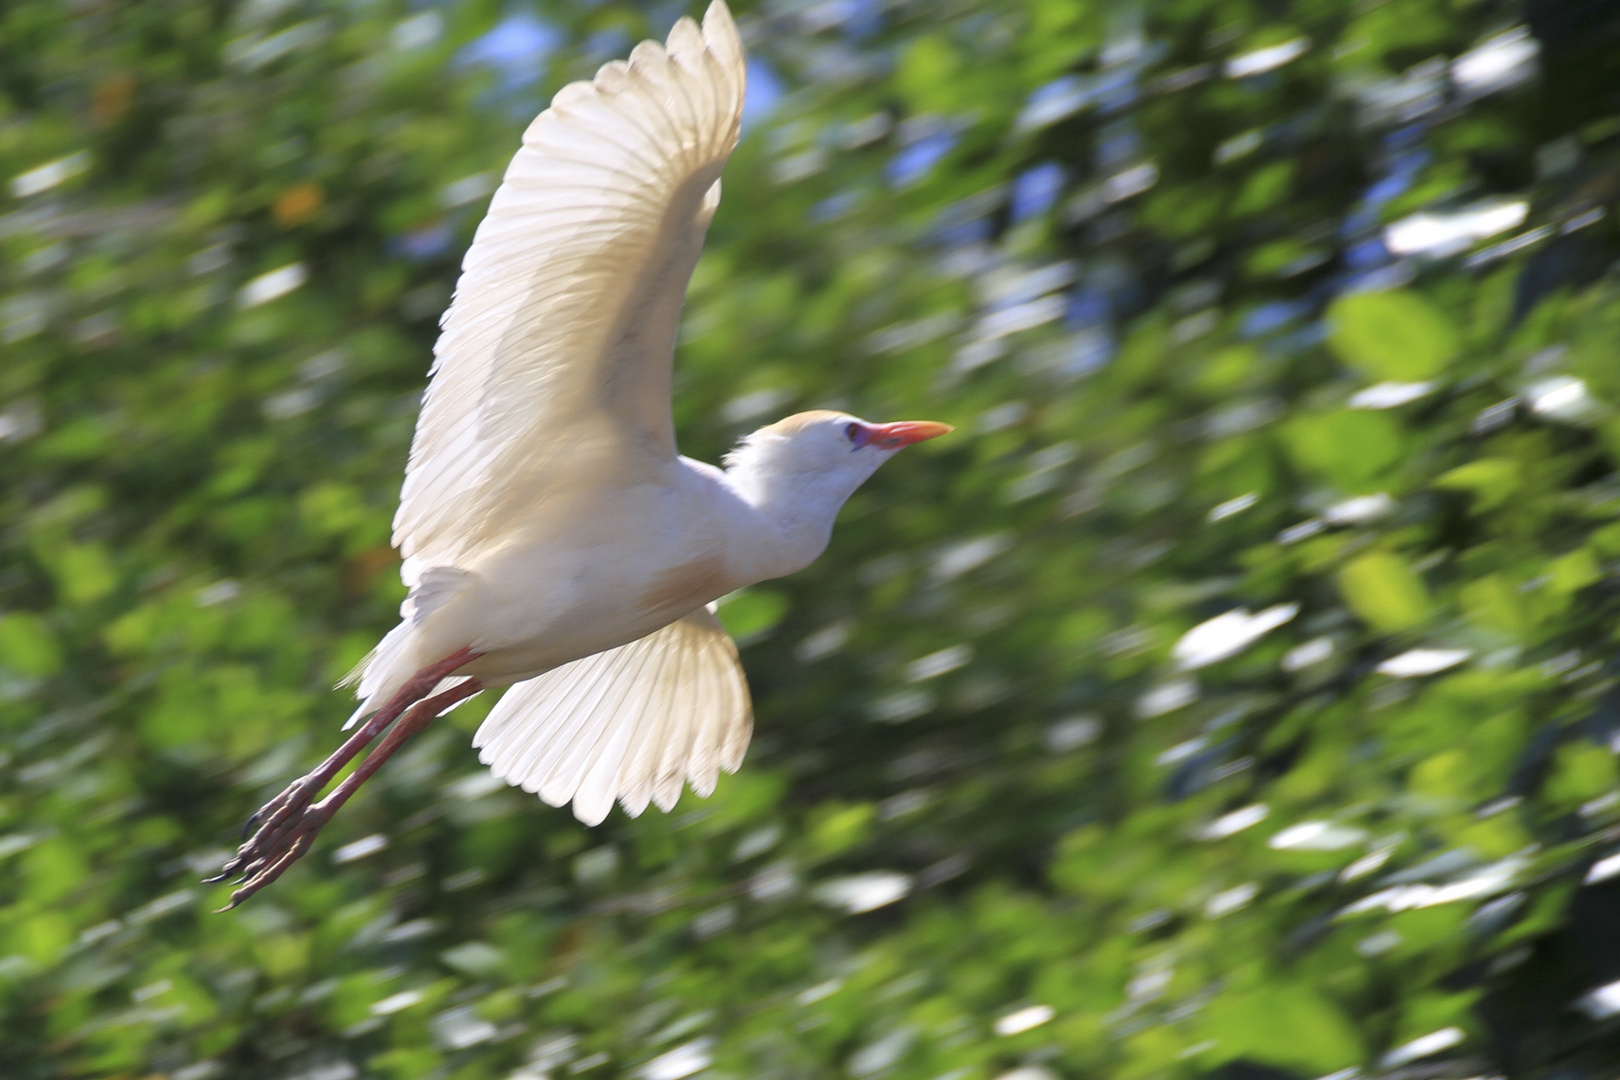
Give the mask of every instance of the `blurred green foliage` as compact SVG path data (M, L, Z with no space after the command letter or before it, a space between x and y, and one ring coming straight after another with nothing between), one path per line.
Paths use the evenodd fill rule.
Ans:
M435 329L463 250L520 129L555 88L669 26L679 5L279 0L126 4L15 0L0 18L0 625L0 1072L7 1077L249 1078L876 1077L947 1079L1612 1076L1620 1054L1620 843L1615 648L1620 532L1617 28L1604 4L1173 0L842 0L741 4L756 102L686 313L675 405L684 448L710 461L757 423L814 404L957 423L958 435L907 453L853 499L821 563L728 603L758 700L750 761L710 799L592 829L488 780L466 743L488 702L454 712L388 765L289 876L233 914L209 915L227 892L196 883L223 860L243 816L333 745L348 703L327 688L390 626L401 595L387 530Z

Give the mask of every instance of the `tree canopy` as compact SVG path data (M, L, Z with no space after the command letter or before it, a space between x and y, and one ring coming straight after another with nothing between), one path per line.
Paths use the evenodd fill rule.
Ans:
M465 247L523 126L558 87L669 28L681 3L15 0L0 15L0 511L0 1070L8 1077L540 1080L544 1077L1013 1079L1611 1076L1620 1057L1620 683L1614 659L1620 572L1620 21L1601 3L1427 0L838 0L736 4L751 54L750 115L689 300L677 359L676 420L685 453L713 461L743 432L798 407L953 421L957 435L909 451L857 494L816 567L727 598L720 615L742 644L759 718L748 762L710 798L590 829L489 777L467 745L489 695L440 720L367 784L297 869L234 913L213 915L229 890L203 886L249 812L333 746L352 703L329 688L393 622L402 593L388 529L436 327Z

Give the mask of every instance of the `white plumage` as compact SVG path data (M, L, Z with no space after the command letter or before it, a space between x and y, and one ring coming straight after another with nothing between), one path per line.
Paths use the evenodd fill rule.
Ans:
M593 81L568 84L528 129L476 234L443 327L394 525L394 542L406 560L408 585L414 567L452 561L493 540L555 488L566 488L596 469L621 470L673 459L676 450L670 410L671 360L685 289L719 198L718 177L738 138L746 80L741 42L724 4L711 6L702 32L687 18L676 23L666 48L643 41L625 61L606 64Z
M603 820L617 796L633 817L653 801L666 812L674 806L686 778L700 797L713 792L720 769L731 772L739 767L753 727L747 690L733 642L707 608L701 608L654 633L622 646L559 667L510 689L478 730L473 742L496 775L557 807L573 801L574 813L588 825Z
M685 290L719 200L719 175L738 138L746 75L740 38L722 0L714 0L701 26L680 19L664 46L646 41L587 81L566 86L529 128L474 238L439 340L393 528L409 596L396 626L356 670L364 725L338 752L259 812L259 828L225 872L247 878L234 903L268 884L305 850L321 825L406 737L483 687L511 686L477 733L475 744L496 774L595 825L619 800L630 814L673 806L685 781L703 796L741 763L753 722L737 650L707 605L730 591L803 568L825 549L837 511L858 486L901 447L951 430L930 421L873 424L829 410L796 414L748 436L719 469L677 454L671 412L672 358ZM313 796L384 729L385 739L329 797L315 804Z

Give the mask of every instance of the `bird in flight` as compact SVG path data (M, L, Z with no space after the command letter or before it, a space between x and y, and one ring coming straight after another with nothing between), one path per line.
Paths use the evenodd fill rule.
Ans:
M752 730L751 703L736 647L712 612L715 599L742 587L795 572L820 556L844 501L898 449L952 430L934 421L871 423L833 410L795 414L746 436L719 468L678 455L670 410L673 353L684 295L720 196L719 176L738 139L746 79L742 44L725 3L715 0L701 24L678 20L664 45L648 40L586 81L565 86L528 129L474 237L440 336L392 528L408 593L399 622L356 669L359 729L322 764L293 783L248 820L252 834L214 881L237 879L230 908L267 886L308 850L319 829L404 742L435 718L485 688L510 687L475 734L474 745L497 776L596 825L618 800L632 817L651 802L668 811L687 781L701 797L713 793L718 771L738 769ZM382 740L329 795L315 798L379 734Z

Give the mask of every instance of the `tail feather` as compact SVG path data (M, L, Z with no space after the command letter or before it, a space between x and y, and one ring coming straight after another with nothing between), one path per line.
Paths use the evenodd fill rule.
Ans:
M394 627L345 679L341 685L357 685L355 693L361 702L345 723L343 730L350 729L363 718L381 707L414 674L407 659L409 640L414 629L413 620L407 620Z
M334 685L333 689L342 689L360 684L364 677L365 673L377 656L379 649L375 646L366 653L357 664L353 667Z
M474 573L453 567L432 567L418 574L418 580L400 607L402 622L391 630L339 683L339 687L355 685L360 704L343 726L346 731L388 701L415 673L420 657L414 656L413 639L419 625L470 583L475 577Z

